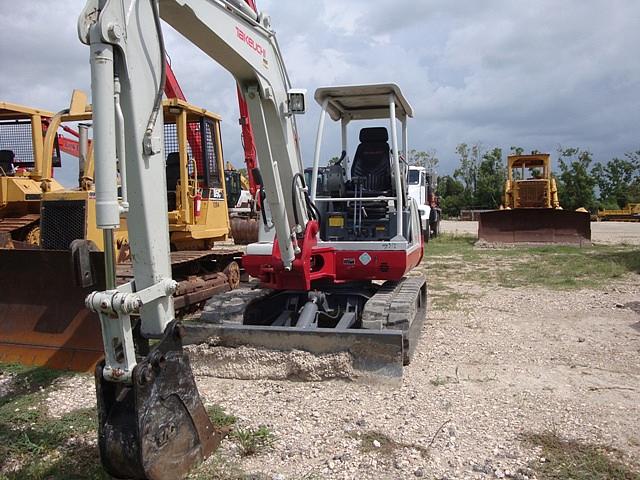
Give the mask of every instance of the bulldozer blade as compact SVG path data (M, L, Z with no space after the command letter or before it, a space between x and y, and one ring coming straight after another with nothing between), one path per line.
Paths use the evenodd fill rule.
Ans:
M399 330L379 330L320 328L307 329L303 328L223 324L189 323L184 325L185 334L184 339L185 344L212 343L216 346L235 348L242 346L247 346L271 350L284 351L302 350L316 355L346 352L351 354L353 368L366 376L379 377L401 378L407 352L406 332Z
M492 243L565 244L584 245L590 244L591 237L590 216L588 212L582 212L552 209L523 209L498 210L480 213L478 236L480 240Z
M103 356L103 350L99 319L85 308L84 299L92 290L104 288L103 254L98 252L86 252L82 255L69 251L48 251L33 249L24 250L16 249L6 250L0 249L0 361L19 363L80 371L92 371ZM72 259L82 257L80 264Z
M99 426L98 439L102 465L109 474L115 478L159 480L184 478L194 465L201 462L217 449L229 429L216 429L211 422L201 401L188 358L182 348L182 328L173 321L167 328L162 341L134 368L131 385L109 382L103 379L103 362L96 369L96 384Z

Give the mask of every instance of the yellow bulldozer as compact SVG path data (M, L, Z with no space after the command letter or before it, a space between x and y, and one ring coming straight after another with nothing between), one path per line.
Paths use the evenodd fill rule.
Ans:
M478 236L480 240L492 243L529 243L533 244L546 243L573 244L583 245L589 243L591 238L590 215L586 210L576 211L563 210L559 203L557 186L551 172L551 163L550 154L532 154L526 155L509 155L507 162L507 178L504 191L504 202L499 210L480 213Z
M7 102L0 102L0 245L13 241L37 245L39 241L39 226L40 204L44 177L48 179L45 186L51 191L58 191L64 188L52 178L51 167L59 165L60 153L56 136L52 136L52 146L48 153L53 158L47 158L43 145L43 140L49 121L53 116L52 112Z
M51 188L37 200L40 207L40 246L28 246L21 242L12 242L11 249L0 249L0 360L83 371L91 370L103 354L100 326L97 316L85 309L84 300L87 294L105 285L104 242L102 232L96 228L92 148L88 147L87 163L79 176L80 186L75 190ZM237 287L240 281L239 259L243 251L231 245L226 245L230 230L225 187L219 116L181 100L164 100L165 141L167 184L157 188L166 188L169 219L173 276L179 283L174 300L177 311L188 312L214 295ZM61 124L91 121L91 109L75 96L71 108L51 116L48 133L42 140L44 153L55 145L55 133ZM114 245L117 257L116 274L119 285L134 277L129 256L126 217L123 213L120 229L115 232Z

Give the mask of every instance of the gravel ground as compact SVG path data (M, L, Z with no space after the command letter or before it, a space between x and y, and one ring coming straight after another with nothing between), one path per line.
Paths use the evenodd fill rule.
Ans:
M640 435L634 426L640 415L640 319L637 301L640 291L640 276L632 275L624 283L570 293L535 289L499 289L472 284L450 283L446 286L467 296L455 309L430 311L418 350L400 385L366 384L342 380L299 382L284 380L243 380L197 375L199 389L206 404L219 404L245 428L267 425L277 438L272 447L254 456L241 458L231 442L226 442L220 454L240 470L275 479L324 478L338 479L463 478L534 478L529 463L540 461L541 452L522 441L523 433L553 431L566 438L613 446L625 452L629 458L640 458ZM59 380L59 395L51 394L46 402L57 412L94 405L92 377L76 377ZM278 363L296 365L301 359L296 353L290 358L278 356ZM272 359L272 354L256 355L253 362ZM380 443L380 447L365 448L374 440ZM390 447L384 444L387 437L396 443Z
M640 223L630 222L591 222L592 237L592 241L597 244L618 244L622 243L632 245L640 245ZM440 227L442 233L477 235L478 229L478 222L474 221L461 221L443 220Z
M633 458L640 457L640 436L633 426L640 413L639 315L630 308L640 292L640 279L634 276L631 283L569 294L527 289L497 290L462 284L452 286L471 297L460 310L432 311L423 332L421 344L399 387L340 382L241 381L199 376L199 388L207 402L221 404L248 426L268 425L279 438L271 451L240 461L246 472L260 472L275 478L355 478L388 479L417 477L450 478L532 477L528 464L539 459L540 452L521 441L523 433L553 431L566 438L615 446ZM386 435L402 446L386 451L362 452L362 440L372 432Z
M634 274L599 288L567 292L536 288L499 288L492 285L456 281L454 276L433 278L424 264L428 278L460 296L460 300L440 309L430 307L417 351L400 384L354 382L347 360L342 356L317 360L299 352L289 355L242 350L231 352L222 349L209 356L219 363L218 368L208 368L200 350L193 353L198 386L206 404L217 404L238 418L239 428L255 428L265 424L276 437L271 447L242 458L234 441L225 441L218 455L232 471L242 471L261 479L386 479L431 478L437 479L536 478L530 465L543 461L541 450L522 439L528 433L554 432L564 438L616 447L630 460L640 458L640 434L637 429L640 405L640 275ZM57 393L48 394L47 403L53 414L95 405L93 379L87 375L57 380ZM467 222L448 222L443 225L445 231ZM234 367L233 360L242 357L245 369ZM308 381L286 380L293 374ZM0 381L0 387L7 388L6 379Z

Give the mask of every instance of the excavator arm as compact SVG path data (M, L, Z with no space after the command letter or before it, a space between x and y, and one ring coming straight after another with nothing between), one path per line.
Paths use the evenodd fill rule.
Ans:
M115 288L113 252L106 250L106 291L91 293L86 300L87 307L100 315L106 360L96 370L99 416L99 441L103 465L115 478L178 478L214 450L221 437L209 422L197 392L186 354L182 350L182 329L176 322L172 297L177 284L171 278L166 195L157 185L165 185L165 154L163 144L162 94L167 76L161 18L233 74L246 101L252 121L266 202L265 231L274 234L284 270L291 270L300 248L297 243L311 224L294 114L304 112L304 94L292 90L268 17L257 13L242 0L88 0L78 20L79 39L90 47L94 134L96 221L105 234L105 245L113 245L112 238L122 212L127 214L134 281ZM142 337L162 339L149 354L142 358L134 345L131 315L139 315ZM118 194L118 172L122 181L122 202Z

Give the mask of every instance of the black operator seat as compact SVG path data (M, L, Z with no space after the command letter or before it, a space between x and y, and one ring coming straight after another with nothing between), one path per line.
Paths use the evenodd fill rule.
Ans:
M361 129L359 137L360 142L355 154L351 169L351 178L358 177L364 178L364 186L367 192L375 192L379 195L392 190L390 155L390 148L388 142L388 130L384 127L372 127Z
M168 210L172 211L176 209L177 196L176 195L177 184L180 178L180 157L179 152L172 152L168 154L166 164L166 184L168 204Z
M8 175L12 175L14 172L14 163L15 155L12 150L6 150L2 149L4 150L0 150L0 167L1 169L0 174Z

